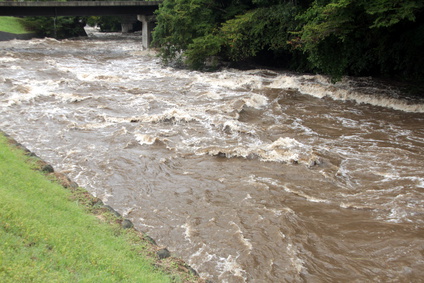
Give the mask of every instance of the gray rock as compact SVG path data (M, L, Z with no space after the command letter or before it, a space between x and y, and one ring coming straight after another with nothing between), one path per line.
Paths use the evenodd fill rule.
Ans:
M188 267L189 273L197 277L199 276L199 275L196 270L189 266Z
M157 251L157 256L158 254L159 259L163 259L167 258L171 256L171 253L166 248L162 248L164 249L161 249Z
M104 205L104 208L106 208L113 214L118 218L121 218L121 215L115 210L110 206L108 205Z
M43 172L49 173L53 173L54 171L53 167L49 164L47 164L43 166L41 170Z
M128 219L124 219L122 222L121 226L123 227L121 228L128 229L133 228L134 226L132 222Z
M149 242L154 245L158 245L157 244L154 239L149 236L146 234L144 234L144 238Z

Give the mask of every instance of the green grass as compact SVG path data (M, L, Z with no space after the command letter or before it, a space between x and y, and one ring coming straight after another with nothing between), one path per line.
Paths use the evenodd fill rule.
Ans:
M0 282L162 282L167 282L171 281L170 277L152 266L153 261L141 255L143 248L143 243L135 241L131 233L104 222L94 215L87 213L86 209L74 198L69 190L65 190L61 185L48 179L39 171L33 170L35 162L28 162L28 157L21 151L9 145L7 140L0 132Z
M24 27L22 23L22 19L21 18L5 16L1 16L3 17L0 17L0 31L5 32L17 34L22 34L29 33Z

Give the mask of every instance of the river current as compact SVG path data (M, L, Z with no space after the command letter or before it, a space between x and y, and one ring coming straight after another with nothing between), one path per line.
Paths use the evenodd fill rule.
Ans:
M346 78L332 85L326 77L263 69L243 70L228 69L207 73L163 67L152 51L143 51L140 40L135 37L93 37L79 40L34 39L29 41L0 41L0 128L99 198L133 221L137 229L146 233L197 270L202 278L220 282L423 282L424 272L424 100L406 97L395 87L367 78Z

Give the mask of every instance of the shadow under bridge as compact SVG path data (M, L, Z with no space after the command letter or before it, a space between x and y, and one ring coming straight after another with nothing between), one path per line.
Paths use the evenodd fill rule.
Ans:
M76 1L60 2L52 1L34 2L0 2L0 16L85 16L110 16L115 15L124 16L125 21L122 25L122 31L127 32L132 29L132 24L137 20L142 21L142 44L144 48L148 48L151 41L151 34L155 24L154 13L158 8L161 1Z

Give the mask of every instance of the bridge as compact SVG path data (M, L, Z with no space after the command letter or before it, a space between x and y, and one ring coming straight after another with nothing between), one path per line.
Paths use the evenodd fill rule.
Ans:
M154 19L153 14L158 8L161 1L74 1L62 2L52 1L32 2L0 2L0 16L51 16L55 17L60 16L93 16L108 15L131 16L142 22L142 43L143 47L148 48L151 41L151 33L154 27ZM123 32L128 31L132 25L131 21L130 23L122 23Z

